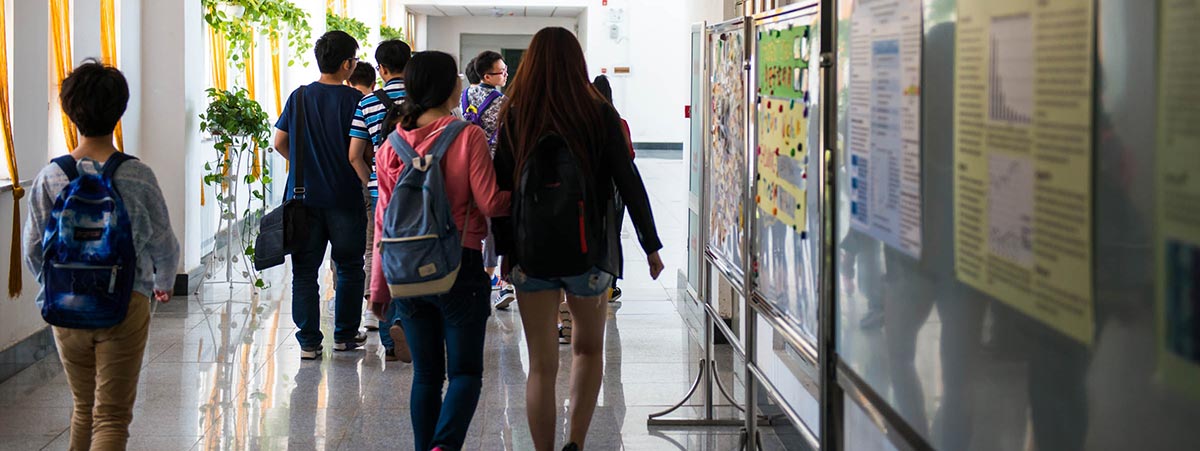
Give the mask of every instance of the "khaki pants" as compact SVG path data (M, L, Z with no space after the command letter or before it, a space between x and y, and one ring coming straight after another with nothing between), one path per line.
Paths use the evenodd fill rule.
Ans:
M150 304L146 296L134 292L125 320L116 326L105 329L76 329L53 327L53 333L74 400L70 437L71 451L88 450L125 450L144 352L147 340L150 317Z

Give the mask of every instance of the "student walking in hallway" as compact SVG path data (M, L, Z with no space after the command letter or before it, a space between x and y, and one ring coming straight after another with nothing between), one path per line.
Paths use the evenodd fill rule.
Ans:
M568 442L564 450L583 450L603 376L605 322L608 313L607 294L620 267L620 239L614 221L619 217L613 204L613 185L627 204L654 279L664 268L658 253L661 247L644 184L633 166L619 116L603 96L589 83L583 52L573 33L555 26L536 33L509 90L510 100L502 110L495 164L501 189L513 190L513 214L511 220L495 219L497 246L515 288L531 363L526 393L527 415L535 448L541 451L554 449L557 408L555 383L559 359L557 327L559 301L565 294L574 324Z
M327 247L331 247L333 263L336 267L334 351L356 350L368 337L359 331L364 287L364 256L366 225L362 186L348 156L351 122L363 94L344 84L356 68L358 43L343 31L331 31L322 36L313 47L321 75L318 81L299 88L290 95L276 125L275 148L283 157L293 160L300 154L305 177L303 199L308 218L307 240L292 255L292 315L298 329L296 337L301 347L301 360L312 360L321 357L323 335L320 329L320 312L318 274ZM297 170L289 171L286 192L290 199L297 182Z

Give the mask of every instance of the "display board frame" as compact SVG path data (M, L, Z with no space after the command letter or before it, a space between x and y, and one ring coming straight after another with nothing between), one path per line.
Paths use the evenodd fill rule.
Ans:
M745 295L744 286L747 265L748 243L747 236L749 215L746 206L748 184L748 155L746 129L750 119L748 109L748 94L750 90L750 78L748 68L750 49L747 28L749 18L739 17L734 19L708 26L708 32L705 41L705 78L708 87L703 95L706 101L704 107L705 125L704 154L705 170L703 176L704 185L702 203L705 241L703 245L708 263L728 279L739 294ZM714 43L724 42L726 34L735 35L741 33L741 46L732 47L734 52L740 52L740 83L734 86L739 88L741 96L729 96L726 104L717 105L718 99L709 94L721 87L714 87L713 80L719 70L720 62L714 58ZM713 219L715 208L714 181L721 181L729 187L741 190L736 195L726 196L725 203L734 203L741 206L736 213L724 212L725 222L736 219L739 223L731 226L741 236L735 246L714 244L714 240L719 240L712 229L722 225ZM743 134L734 134L723 141L735 147L733 152L727 152L735 159L717 158L713 135L715 127L723 127L730 132L735 131ZM714 117L714 108L740 108L742 127ZM742 178L732 178L712 172L718 168L713 162L730 162L733 167L726 170L731 177L740 174ZM725 75L734 74L734 69L725 68ZM728 255L728 250L735 250L739 255ZM742 164L738 165L738 157Z

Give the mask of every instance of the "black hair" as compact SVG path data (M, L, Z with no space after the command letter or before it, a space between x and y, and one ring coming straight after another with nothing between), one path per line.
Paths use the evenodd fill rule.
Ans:
M348 81L351 86L363 86L374 87L377 79L376 72L368 62L359 61L356 66Z
M86 137L96 137L111 134L126 109L130 95L126 79L120 71L113 67L104 65L95 59L88 58L71 72L62 82L59 95L62 110L75 125L80 134Z
M458 81L457 64L452 56L446 53L437 51L425 51L414 54L405 71L405 80L407 96L399 108L400 124L406 130L417 129L417 120L425 111L445 104L453 93Z
M487 50L480 53L474 60L474 69L481 80L485 75L489 74L496 61L502 60L502 56L498 53L494 51Z
M475 85L481 83L481 78L479 74L475 69L475 59L471 59L466 65L464 69L464 73L467 79L470 84Z
M610 105L613 103L612 90L610 83L606 75L600 74L593 81L594 87L600 92Z
M332 74L337 73L343 62L354 57L359 47L357 41L344 31L334 30L326 33L317 40L314 46L314 51L320 72L324 74Z
M375 53L376 63L385 68L390 72L398 74L403 73L412 56L412 50L408 44L398 39L393 39L382 42L378 46Z

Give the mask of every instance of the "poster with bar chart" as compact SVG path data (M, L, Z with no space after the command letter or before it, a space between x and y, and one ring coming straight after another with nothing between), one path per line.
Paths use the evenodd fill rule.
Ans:
M959 0L955 49L954 246L957 279L1045 324L1049 328L1085 344L1092 343L1094 330L1092 232L1093 85L1095 36L1094 0Z

